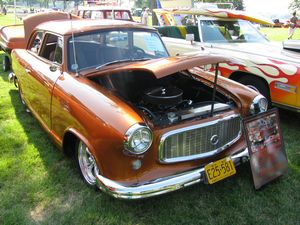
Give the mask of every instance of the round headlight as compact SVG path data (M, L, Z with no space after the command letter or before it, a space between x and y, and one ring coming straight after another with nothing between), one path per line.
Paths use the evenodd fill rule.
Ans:
M252 103L250 107L250 112L252 115L267 111L268 107L268 101L264 96L260 95L259 95L254 98Z
M124 144L125 149L130 152L134 154L141 154L147 151L151 145L152 143L152 131L147 126L139 125L141 124L136 124L131 127L128 130L125 134L126 138L126 140Z

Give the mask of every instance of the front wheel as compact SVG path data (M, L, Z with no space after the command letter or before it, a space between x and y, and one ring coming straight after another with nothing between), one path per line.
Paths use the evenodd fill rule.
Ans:
M89 186L94 187L96 186L96 178L98 174L99 176L99 170L95 160L89 149L85 143L80 140L77 145L76 150L76 159L78 167L81 173L81 175L83 179Z
M270 108L272 103L271 100L269 89L269 86L263 82L263 81L258 78L249 76L245 76L238 80L238 82L247 86L257 91L265 97L268 101L268 108Z

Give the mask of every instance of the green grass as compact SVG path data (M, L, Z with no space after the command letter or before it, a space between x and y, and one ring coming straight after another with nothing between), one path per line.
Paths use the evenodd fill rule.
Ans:
M250 169L248 164L239 167L237 175L213 185L198 184L183 190L153 198L140 201L122 201L114 199L101 192L90 189L82 182L71 158L66 156L56 148L31 114L26 112L19 99L17 90L14 85L8 82L7 73L0 72L0 221L0 225L23 224L122 224L136 224L140 225L153 224L215 224L219 225L223 224L288 225L299 225L300 221L300 129L300 114L280 110L284 138L289 161L289 173L264 187L259 191L254 190Z
M288 34L288 28L270 28L262 27L260 30L262 33L266 35L269 40L274 41L282 41L287 40ZM300 40L300 28L297 28L293 36L293 39L296 40Z
M20 19L16 18L15 17L13 14L8 14L4 16L5 15L0 14L0 26L2 26L14 24L19 24L23 22Z

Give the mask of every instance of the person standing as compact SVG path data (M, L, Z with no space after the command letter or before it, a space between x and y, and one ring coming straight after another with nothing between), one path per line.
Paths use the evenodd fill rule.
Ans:
M6 7L4 5L2 11L5 16L7 13Z
M141 20L142 24L147 25L148 25L148 20L149 12L149 8L146 8L143 14L142 15L142 22Z
M140 15L140 22L142 23L143 14L144 14L146 7L143 7Z
M294 11L293 14L293 16L290 20L290 25L289 30L288 39L292 39L292 37L296 29L297 23L297 21L298 19L296 15L296 11Z

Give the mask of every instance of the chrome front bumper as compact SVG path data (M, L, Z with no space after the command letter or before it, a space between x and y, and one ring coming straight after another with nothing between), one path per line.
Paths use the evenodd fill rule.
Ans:
M140 199L154 196L166 193L173 191L201 182L205 181L205 174L204 167L202 167L197 169L179 174L173 176L165 177L150 181L146 184L141 185L137 186L124 186L116 182L106 178L100 175L97 176L97 186L103 191L112 196L116 198L123 199ZM248 160L249 156L247 147L241 152L235 155L231 156L231 158L236 166Z

